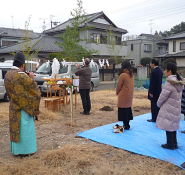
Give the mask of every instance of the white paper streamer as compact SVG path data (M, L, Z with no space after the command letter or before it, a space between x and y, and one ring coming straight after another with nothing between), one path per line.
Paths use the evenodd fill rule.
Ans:
M90 66L90 67L95 66L95 64L93 60L94 59L91 59Z
M62 64L65 68L67 65L65 59L64 58Z
M68 91L69 94L71 90L69 87L69 86L65 89Z
M106 63L109 68L109 63L107 58Z
M84 56L82 59L83 63L85 63Z
M57 74L58 74L60 68L60 64L58 60L55 58L53 59L52 68L52 77L53 77Z
M103 67L104 65L104 58L102 62L101 61L99 58L99 63L100 67Z
M38 68L40 64L37 60L37 63L36 68Z
M46 69L49 65L50 63L49 59L46 63Z

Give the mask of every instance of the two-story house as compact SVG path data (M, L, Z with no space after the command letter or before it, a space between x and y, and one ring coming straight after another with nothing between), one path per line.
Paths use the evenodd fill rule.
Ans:
M17 43L21 41L21 37L24 38L25 34L25 30L20 29L4 28L0 27L0 48L6 46L11 45L15 43ZM29 38L31 39L39 37L41 35L40 33L36 33L31 30L29 30Z
M163 39L161 36L157 35L146 34L142 34L134 38L128 39L130 38L124 40L123 42L126 42L127 48L127 52L129 56L129 59L133 60L130 62L134 64L137 66L141 65L140 64L141 58L148 57L153 58L160 54L166 53L168 49L168 42L164 40Z
M169 45L168 54L163 57L163 59L166 58L175 58L177 63L177 66L180 67L185 67L185 32L180 32L182 33L175 34L171 36L165 38L165 40L169 42Z
M86 14L87 19L86 23L79 27L88 26L92 26L92 28L87 30L80 33L80 37L81 39L85 39L86 40L79 43L84 47L84 48L98 50L100 54L95 54L93 55L94 61L98 62L99 59L109 59L110 64L109 68L105 65L103 69L101 68L100 67L100 72L102 75L101 79L104 80L109 80L113 78L114 77L116 62L112 59L108 49L107 45L109 45L109 41L108 37L109 37L106 31L110 29L110 26L112 26L112 30L114 33L114 37L117 42L115 46L115 49L120 50L119 54L117 55L119 60L123 60L123 59L127 53L127 47L125 46L121 47L122 41L122 36L127 33L127 30L120 28L117 27L103 12L97 12L99 13L95 13L87 15ZM62 35L62 33L66 30L66 26L70 26L71 18L63 23L51 29L44 31L45 34L51 36L55 36Z

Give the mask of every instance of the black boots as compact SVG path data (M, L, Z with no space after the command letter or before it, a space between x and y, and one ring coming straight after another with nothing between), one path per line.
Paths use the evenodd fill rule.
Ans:
M176 135L176 131L171 132L167 131L166 130L167 144L162 144L161 147L164 147L162 148L173 150L178 148L177 143Z

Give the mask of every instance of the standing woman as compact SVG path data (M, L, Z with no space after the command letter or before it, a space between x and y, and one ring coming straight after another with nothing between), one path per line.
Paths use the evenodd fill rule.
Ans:
M156 126L158 128L166 131L167 142L168 143L160 145L164 148L173 150L178 148L177 143L176 135L176 131L179 129L179 125L181 116L181 102L182 92L184 88L184 84L185 82L181 80L181 78L177 72L177 66L173 63L168 63L165 65L165 69L164 73L167 78L162 90L162 91L157 102L157 105L160 109L159 113L157 117Z
M130 62L126 61L124 61L121 66L122 66L121 69L116 89L116 93L118 96L118 105L117 103L118 109L118 119L119 121L123 121L124 128L125 130L129 130L130 128L129 121L132 120L133 120L132 109L131 110L132 105L134 88L134 76L131 67Z

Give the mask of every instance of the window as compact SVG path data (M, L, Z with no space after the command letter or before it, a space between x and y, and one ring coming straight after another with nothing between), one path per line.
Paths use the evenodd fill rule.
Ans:
M71 65L71 70L72 74L74 74L77 67L75 65ZM80 66L81 68L81 65Z
M144 44L144 52L152 52L152 45L150 44Z
M92 73L97 72L97 66L94 66L90 67L92 71Z
M52 69L51 62L47 67L47 64L45 63L41 65L36 72L42 74L51 74L52 73ZM67 73L68 69L68 65L65 67L61 65L60 64L59 74L66 73Z
M131 44L131 51L133 51L133 44Z
M185 50L185 42L181 42L180 45L180 50Z
M11 45L15 43L19 43L16 41L12 41L2 40L2 46L6 46Z
M92 73L97 72L97 66L96 65L91 67L92 66L88 66L91 68L92 72ZM76 69L76 66L75 65L71 65L71 68L73 75ZM83 65L80 65L80 67L83 67Z
M176 52L176 41L173 41L173 52Z
M66 73L67 73L68 69L68 66L64 67L65 66L60 66L59 74Z
M107 36L106 35L102 35L101 33L100 38L100 43L103 44L107 44Z
M121 45L121 37L118 36L117 41L117 45Z
M8 71L12 68L3 68L2 71L2 76L4 80L5 74L6 76L7 71Z
M41 65L36 72L42 74L51 74L51 65L50 63L47 67L47 63L45 63Z
M100 43L100 34L93 34L94 42L96 43Z

